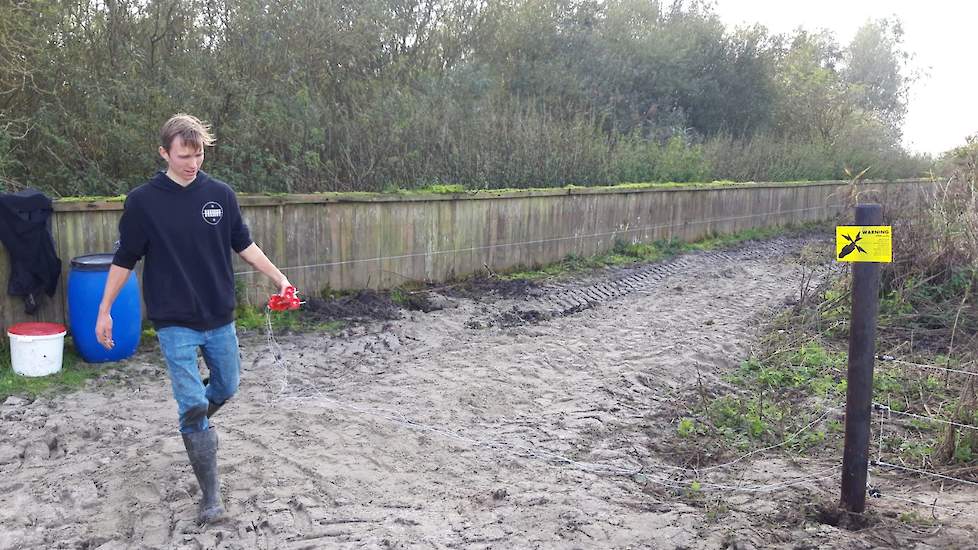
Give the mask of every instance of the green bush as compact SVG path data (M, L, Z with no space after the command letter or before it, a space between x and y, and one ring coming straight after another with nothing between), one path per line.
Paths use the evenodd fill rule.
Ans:
M124 3L83 0L67 11L61 2L0 3L0 86L4 99L0 127L0 174L6 190L29 184L56 196L117 195L132 189L160 167L155 138L162 121L176 112L190 112L213 123L218 143L207 154L206 169L245 192L372 191L448 186L482 189L600 185L623 182L786 181L844 177L845 167L879 178L919 175L927 162L902 151L899 136L908 84L899 28L885 21L868 22L850 45L801 30L783 40L760 28L728 29L707 3L489 1L463 5L444 4L420 19L417 1L369 0L353 3L227 1L218 11L200 0L174 3L165 10L153 2Z

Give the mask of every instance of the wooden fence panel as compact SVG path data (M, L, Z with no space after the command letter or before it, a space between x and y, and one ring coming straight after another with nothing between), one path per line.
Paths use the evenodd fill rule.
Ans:
M438 282L481 272L547 264L571 255L588 256L610 250L618 238L630 243L677 238L688 242L716 234L834 218L847 206L853 189L842 181L787 185L769 184L666 189L563 189L513 193L495 192L455 195L376 195L331 193L283 196L240 196L242 211L256 242L306 295L318 294L322 289L387 288L411 282ZM21 298L0 296L0 323L3 327L26 320L66 322L67 279L71 257L114 250L122 202L56 202L51 231L64 269L55 297L46 298L35 317L24 314ZM905 181L858 185L862 198L913 210L931 203L937 185L928 181ZM249 301L261 304L273 289L261 275L251 272L250 266L236 258L238 284ZM0 283L6 284L10 270L5 249L0 251Z

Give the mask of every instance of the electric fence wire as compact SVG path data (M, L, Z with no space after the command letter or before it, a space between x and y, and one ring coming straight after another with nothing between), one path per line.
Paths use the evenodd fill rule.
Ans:
M630 477L637 482L645 482L676 490L688 489L695 483L699 488L733 492L768 493L811 482L815 483L835 477L842 464L837 464L813 474L775 483L760 485L734 485L695 480L691 482L665 477L651 473L666 470L685 477L726 468L756 454L786 445L823 420L830 414L840 410L830 407L819 417L780 443L748 453L730 462L701 469L660 464L624 468L619 466L576 460L549 450L537 448L525 442L516 443L487 439L478 439L416 421L398 412L377 408L369 408L331 398L314 386L309 386L313 396L289 396L287 392L289 387L287 367L283 363L284 352L274 335L270 310L266 309L266 337L278 375L279 393L276 399L283 400L322 402L330 404L335 408L378 418L416 430L433 433L478 447L484 447L556 463L566 464L593 474Z
M978 376L978 372L969 371L940 366L917 363L898 359L883 355L876 358L883 363L894 363L920 369L925 369L958 374L969 376Z
M673 223L658 224L631 228L625 228L608 231L515 242L442 250L438 250L396 255L357 259L341 260L322 263L294 266L280 267L281 272L344 265L359 263L406 259L447 254L453 254L507 247L522 246L562 241L601 237L685 226L713 223L760 217L770 217L789 214L795 214L815 210L843 209L845 205L836 204L820 206L728 217L718 217L701 220ZM254 270L234 272L235 276L255 274L260 272Z
M675 480L651 477L644 471L651 466L628 468L578 461L547 450L542 450L524 445L472 438L421 423L389 411L380 411L341 402L326 396L317 388L313 388L314 397L288 397L288 399L313 399L323 401L347 410L380 418L412 428L433 433L472 444L497 449L516 449L529 456L572 465L584 471L636 477L640 475L643 480L672 489L684 489L688 484ZM399 259L474 251L614 235L676 227L833 208L838 209L844 205L822 206L760 214L730 217L720 217L682 223L660 224L595 233L445 250L284 267L283 271ZM953 481L974 485L978 483L886 462L882 458L885 419L893 413L925 420L943 423L969 429L978 429L977 427L925 416L895 411L886 405L874 404L881 411L879 436L878 455L874 464ZM836 408L827 408L821 416L779 443L747 453L729 462L704 468L695 468L658 464L654 468L686 473L700 474L727 468L752 456L786 445L834 412L842 412ZM833 478L842 465L836 465L812 475L778 483L752 487L703 482L697 482L700 487L731 491L760 492L771 492L807 482L816 482ZM273 334L270 312L266 310L266 324L268 341L281 375L279 393L284 396L288 388L287 371L281 362L282 350ZM917 368L949 372L970 376L978 376L978 372L974 372L922 364L891 358L878 357L878 359ZM966 511L929 504L888 494L885 498L946 510L956 515L962 514L978 517ZM235 276L257 273L254 271L235 272ZM883 496L877 491L875 496Z
M978 430L978 426L961 423L944 419L941 418L894 410L889 406L877 403L872 404L875 407L886 409L888 414L908 417L957 427L974 430Z
M890 406L879 403L873 403L873 407L880 411L880 424L877 463L878 465L922 475L969 485L978 486L978 482L976 482L939 473L892 463L883 460L884 437L885 421L897 422L901 419L894 419L893 415L972 430L978 430L978 426L953 421L931 416L921 415L915 413L893 410ZM974 376L978 375L978 373L910 362L884 356L879 358L882 362L893 362L917 368L930 369Z
M978 427L954 423L920 415L898 411L894 411L891 407L875 403L873 407L880 411L880 424L877 459L874 464L917 474L975 486L978 486L976 482L943 474L892 463L883 460L884 437L885 423L886 420L892 420L892 414L903 415L923 419L943 422L973 429L978 429Z
M877 463L878 465L913 473L941 479L957 483L961 483L973 486L978 486L978 483L963 479L934 472L909 467L878 460Z
M978 514L973 513L966 510L939 505L936 502L932 503L911 499L901 497L890 494L883 494L881 493L874 497L874 498L895 500L917 505L923 507L934 509L942 510L953 516L965 515L974 518L978 518Z
M942 479L973 485L978 485L977 483L932 472L890 463L883 460L884 437L885 423L887 419L893 420L889 413L895 412L890 407L877 404L873 404L880 414L880 423L879 427L877 457L869 466L879 466ZM909 499L882 492L879 488L871 485L867 476L867 485L868 493L872 498L890 499L935 509L940 509L950 513L955 516L962 515L978 518L978 514L965 510L938 505L917 500Z
M346 404L326 396L313 386L314 397L289 397L289 399L305 400L312 399L323 401L348 410L377 417L415 429L427 431L475 445L499 449L516 449L530 456L572 465L586 471L628 476L642 475L646 481L673 488L682 488L687 485L666 479L650 477L644 470L649 467L628 468L578 461L551 451L537 449L530 446L471 438L418 422L391 411L374 410L351 404ZM661 224L596 233L455 249L411 254L339 261L288 267L282 270L333 266L362 262L366 262L465 252L511 246L520 246L558 241L588 238L691 225L794 213L831 208L840 209L843 205L822 206L751 215L713 218L688 222L669 224ZM787 445L838 409L828 407L821 416L779 443L747 453L729 462L703 468L673 466L659 463L654 468L696 475L728 468L752 456ZM728 485L708 482L697 482L699 486L724 490L755 492L768 492L810 481L821 481L832 477L842 465L836 465L810 476L806 476L783 482L753 487ZM266 310L266 332L269 345L281 374L279 378L279 395L285 395L288 385L286 369L281 363L282 351L273 333L270 311ZM245 275L255 272L245 271L234 275Z

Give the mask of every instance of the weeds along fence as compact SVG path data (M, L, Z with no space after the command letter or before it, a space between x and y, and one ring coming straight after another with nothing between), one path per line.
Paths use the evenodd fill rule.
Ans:
M412 282L441 282L474 274L548 264L572 255L589 256L610 250L616 241L643 242L670 239L688 241L755 228L770 228L831 219L845 209L856 191L865 199L912 205L926 204L934 197L935 185L927 179L869 183L821 182L798 184L751 183L669 188L590 188L449 194L396 194L329 193L309 195L241 196L239 201L255 240L301 291L314 295L325 289L390 288ZM57 201L51 229L64 268L56 296L45 299L35 317L25 316L20 298L5 296L0 301L0 321L4 326L25 320L66 321L66 282L71 257L111 251L117 238L117 225L124 205L121 201ZM247 299L261 304L272 288L236 258L237 281ZM5 251L0 252L0 281L9 278L9 264Z

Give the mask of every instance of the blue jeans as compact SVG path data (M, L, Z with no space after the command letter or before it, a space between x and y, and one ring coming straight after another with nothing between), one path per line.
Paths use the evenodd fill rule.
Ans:
M233 322L216 329L201 331L179 326L163 327L156 332L168 368L173 394L178 406L180 433L188 433L207 430L209 425L206 414L209 402L222 404L236 393L239 384L240 360L235 326ZM200 348L210 373L209 384L204 385L198 368L197 349Z

